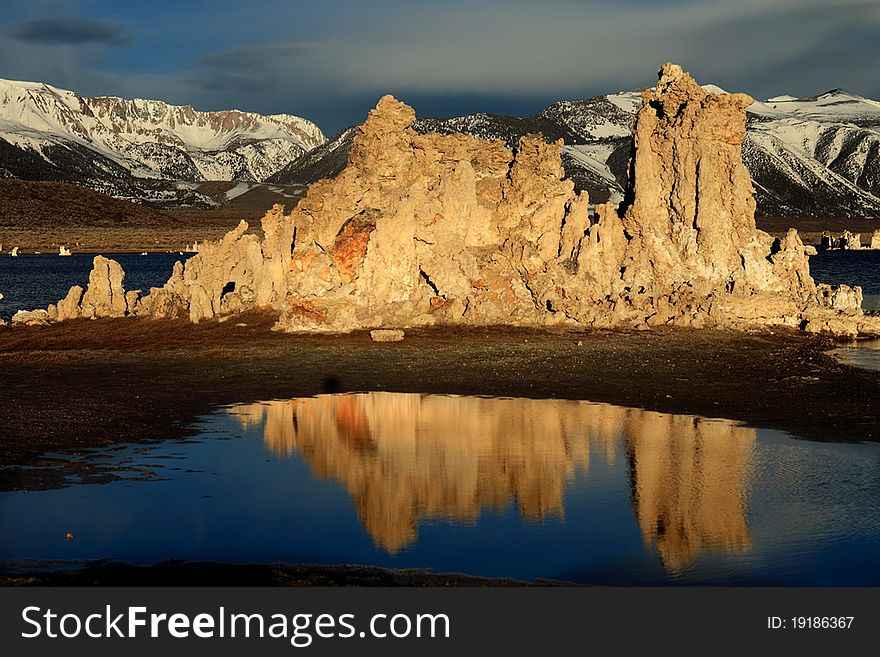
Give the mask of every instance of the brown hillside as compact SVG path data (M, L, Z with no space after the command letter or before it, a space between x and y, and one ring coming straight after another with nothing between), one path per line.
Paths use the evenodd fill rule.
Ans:
M169 215L148 207L111 197L89 189L68 183L44 181L0 180L0 228L17 228L65 230L80 227L122 227L139 228L167 226L172 219Z
M109 251L180 250L192 242L218 238L237 223L238 218L210 213L183 216L111 197L89 189L68 183L41 181L0 180L0 242L6 252L16 245L22 252L55 250L62 244L78 251Z

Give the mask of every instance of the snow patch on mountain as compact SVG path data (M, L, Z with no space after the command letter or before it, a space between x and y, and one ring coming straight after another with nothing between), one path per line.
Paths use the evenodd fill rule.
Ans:
M104 159L114 162L137 178L189 180L234 180L263 181L301 155L326 141L319 128L306 119L286 114L268 116L236 110L201 112L189 106L175 106L160 101L111 97L90 98L46 84L0 80L0 140L39 155L50 165L58 166L57 155L74 146L86 148L96 154L96 162Z

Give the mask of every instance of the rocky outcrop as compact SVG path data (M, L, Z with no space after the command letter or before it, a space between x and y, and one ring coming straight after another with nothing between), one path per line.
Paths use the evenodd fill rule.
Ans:
M90 274L88 286L81 300L81 316L86 318L99 317L120 317L125 315L127 311L127 306L124 287L124 272L119 262L100 256L96 256L93 261L93 269Z
M858 286L852 287L846 285L834 286L826 284L817 285L817 295L821 306L834 309L852 315L856 315L860 313L863 299L862 289Z
M262 218L263 238L247 233L249 226L243 221L219 242L207 242L199 246L199 253L186 262L186 266L177 263L170 279L163 288L154 288L134 305L134 314L156 317L167 317L185 313L194 322L255 307L281 307L287 295L288 274L295 226L283 212L283 207L277 205Z
M73 286L65 297L56 304L50 305L46 312L50 321L59 321L80 318L101 318L122 317L131 313L124 287L125 274L120 264L114 260L99 255L94 258L92 271L90 272L88 285L85 291L79 286Z
M873 234L871 241L870 248L876 250L880 250L880 229L876 229Z
M59 321L75 318L81 316L81 309L80 305L84 292L83 288L77 285L71 288L65 298L59 301L56 307L56 319Z
M34 326L44 326L49 324L50 316L48 310L36 310L30 311L18 310L13 316L11 322L13 326L17 325Z
M317 182L290 215L277 205L262 219L263 239L249 232L244 221L219 242L201 244L197 255L176 267L167 284L145 296L121 293L121 278L113 272L99 272L97 280L118 280L120 285L100 294L114 300L111 313L161 317L185 315L195 322L250 308L272 308L281 313L277 328L289 331L340 331L438 324L580 325L646 327L662 325L741 328L782 324L851 335L861 332L880 333L880 320L863 317L852 292L818 290L810 276L805 246L794 229L778 240L756 229L754 191L741 157L748 95L708 93L676 64L663 65L657 87L645 92L634 126L631 174L625 202L620 208L604 203L591 212L588 196L564 178L560 155L562 142L546 143L538 136L524 136L512 152L500 141L487 141L461 134L416 133L414 110L386 95L357 130L345 169L336 177ZM82 316L96 316L88 290L81 301Z
M748 95L708 94L676 65L663 66L657 88L646 92L634 127L634 154L628 201L622 213L610 205L599 205L591 217L586 196L574 194L572 182L563 179L558 144L547 144L537 137L524 137L513 154L496 142L486 142L462 135L416 134L411 128L414 111L390 97L383 98L355 137L348 165L335 179L318 182L290 216L298 231L292 260L288 302L279 325L288 330L444 323L585 324L603 326L689 325L694 326L804 325L806 308L838 312L819 303L803 245L795 230L778 240L756 229L754 191L741 157Z
M821 238L821 248L824 250L859 250L863 248L861 238L861 234L846 230L841 234L836 236L827 231L824 231Z
M370 335L371 339L376 342L399 342L404 340L405 332L398 329L378 329L370 331Z

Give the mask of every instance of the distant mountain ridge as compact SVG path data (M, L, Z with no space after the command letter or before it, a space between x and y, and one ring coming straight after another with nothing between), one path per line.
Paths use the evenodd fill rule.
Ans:
M747 135L742 155L754 182L759 215L791 217L880 217L880 103L842 90L834 90L818 96L799 99L787 95L752 104L748 111ZM532 117L520 118L482 113L446 119L419 118L414 126L417 131L462 132L487 139L502 139L513 149L521 135L531 132L542 134L547 140L564 139L562 155L564 169L579 189L586 189L594 202L620 202L625 187L631 146L630 132L633 118L641 103L641 91L632 91L581 100L559 101ZM318 149L299 158L270 178L273 182L307 184L336 173L344 167L355 129L347 129ZM709 93L723 93L719 87L704 85ZM332 158L322 158L321 153L333 153Z
M253 184L302 186L336 174L344 168L356 127L349 127L328 141L314 123L292 115L262 115L239 111L199 112L188 106L173 106L160 101L126 100L110 97L88 98L44 84L0 81L0 177L70 181L116 196L164 207L190 206L211 207L223 202L201 192L206 181L229 181ZM750 105L743 157L754 183L759 215L782 217L880 217L880 103L838 88L820 95L802 98L782 95ZM631 122L642 101L640 89L581 100L561 100L532 116L523 118L485 113L442 119L419 117L413 127L420 132L461 132L487 139L500 139L513 149L523 134L539 133L549 140L564 139L563 167L578 189L586 189L594 202L621 201L631 152ZM713 85L703 86L710 93L724 92Z
M327 141L315 123L299 117L285 114L267 116L235 110L202 113L189 106L174 106L161 101L107 97L90 98L45 84L0 80L0 168L19 178L76 181L117 196L127 196L139 179L172 180L193 182L223 180L262 182L292 160Z

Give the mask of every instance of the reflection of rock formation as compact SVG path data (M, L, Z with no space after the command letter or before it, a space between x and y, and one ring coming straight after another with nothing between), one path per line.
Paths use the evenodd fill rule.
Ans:
M360 518L377 544L394 553L415 540L419 521L430 518L475 522L484 508L501 510L515 501L524 517L535 520L563 515L563 491L577 469L588 470L591 452L602 454L613 464L621 447L628 453L636 516L646 543L656 543L666 567L679 568L704 549L743 550L750 546L743 508L754 431L721 421L711 421L580 401L483 398L389 393L322 396L239 406L231 410L246 429L263 425L265 443L278 455L302 454L318 476L343 482L354 499Z
M640 420L638 428L627 432L627 448L630 461L634 511L645 542L656 544L664 564L668 570L680 570L703 550L741 551L751 547L744 512L745 497L755 434L754 430L737 426L725 421L700 420L692 417L646 413Z

